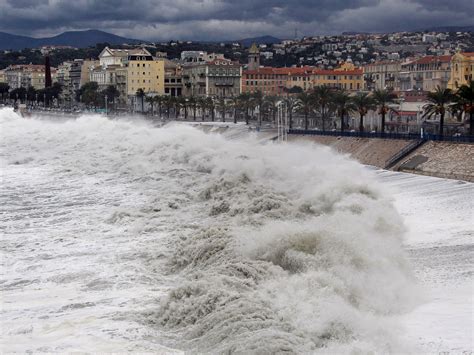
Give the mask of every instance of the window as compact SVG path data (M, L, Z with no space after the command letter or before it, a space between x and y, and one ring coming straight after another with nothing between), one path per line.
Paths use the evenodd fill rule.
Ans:
M143 63L143 67L145 67L145 63Z

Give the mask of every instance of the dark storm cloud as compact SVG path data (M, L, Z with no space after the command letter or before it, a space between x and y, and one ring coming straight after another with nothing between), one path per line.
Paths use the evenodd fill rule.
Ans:
M39 36L57 33L66 30L96 28L131 37L147 39L167 39L172 38L205 39L237 38L265 34L287 37L293 33L295 28L302 34L338 33L345 30L368 31L388 31L442 25L470 25L474 14L474 1L470 0L304 0L297 1L273 0L139 0L132 1L117 0L0 0L0 30L8 32Z

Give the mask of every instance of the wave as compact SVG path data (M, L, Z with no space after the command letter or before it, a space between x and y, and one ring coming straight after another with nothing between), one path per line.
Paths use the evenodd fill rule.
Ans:
M155 195L147 197L145 206L134 212L116 207L107 218L108 223L128 225L132 219L137 226L137 238L142 230L153 231L164 227L170 235L164 244L155 247L167 250L166 270L149 270L172 276L176 282L166 296L153 310L136 314L137 320L162 332L166 345L193 352L220 353L397 352L409 349L398 337L401 330L397 317L413 308L417 301L417 290L409 263L402 247L403 223L388 195L375 180L374 175L355 162L322 146L298 144L262 143L255 134L233 140L184 125L170 125L156 129L145 122L109 120L103 117L87 116L62 123L14 118L2 110L1 123L6 133L3 145L9 147L8 164L34 164L54 167L64 174L100 175L123 182L124 190L131 182L156 187ZM29 137L19 141L18 136Z

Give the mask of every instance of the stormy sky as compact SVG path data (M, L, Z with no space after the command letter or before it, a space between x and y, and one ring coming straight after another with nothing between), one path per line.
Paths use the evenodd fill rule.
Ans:
M296 28L299 36L305 35L336 34L346 31L387 32L450 25L474 25L474 0L285 0L25 0L0 0L0 31L36 37L50 36L69 30L98 29L131 38L154 40L185 39L194 40L210 40L237 39L268 34L281 38L293 38Z

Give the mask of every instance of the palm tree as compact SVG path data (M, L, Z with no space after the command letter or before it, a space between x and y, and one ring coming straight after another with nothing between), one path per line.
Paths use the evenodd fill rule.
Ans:
M253 106L259 108L258 122L258 126L261 127L262 121L262 114L264 101L264 97L261 91L255 91L252 96Z
M474 81L471 79L468 85L462 85L458 90L456 94L456 101L461 104L464 112L469 114L469 123L470 127L469 131L469 135L474 136L474 123L473 119L474 107Z
M207 108L209 111L211 115L211 119L213 123L215 119L215 105L214 100L212 97L208 97L205 99Z
M170 116L171 110L174 106L175 107L177 99L175 97L169 96L165 96L163 99L163 103L167 111L167 117L169 120Z
M141 88L139 88L136 92L136 97L140 98L141 100L141 107L142 107L141 111L143 114L144 110L144 101L145 93L143 89Z
M325 131L325 123L327 119L331 114L331 111L333 111L332 102L333 104L333 92L329 86L325 85L319 86L314 88L313 92L314 106L320 113L322 121L322 130Z
M230 104L233 110L233 118L234 124L237 124L237 112L241 105L240 97L238 96L234 96L233 98L232 96L231 102Z
M284 100L287 109L287 113L289 118L289 129L292 129L293 127L293 113L296 108L298 101L297 97L288 95L287 96Z
M390 109L389 104L396 102L397 96L392 90L382 89L373 91L373 98L378 108L381 115L381 132L384 133L385 129L385 120L386 114Z
M192 96L189 99L188 103L189 107L193 110L193 120L196 121L196 113L198 106L198 102L199 98ZM185 111L185 116L187 116L186 112L186 108Z
M375 102L374 102L372 97L367 93L360 93L362 92L358 93L353 97L352 96L352 101L354 105L354 109L358 112L360 116L359 127L359 131L362 132L364 131L364 127L363 120L368 111L375 108Z
M241 94L240 94L238 98L239 100L239 105L244 112L245 114L245 119L246 125L248 125L250 119L249 112L253 106L253 103L252 94L246 92Z
M158 108L159 116L161 119L162 113L162 106L166 97L167 96L164 96L158 95L154 97L154 100Z
M266 96L264 99L264 107L265 105L268 110L270 114L271 112L273 124L276 120L276 114L278 110L278 103L280 99L276 96Z
M333 101L340 119L340 129L342 133L344 130L344 119L346 115L356 110L355 106L351 97L345 90L340 90L335 93L333 97Z
M304 114L305 131L306 130L308 130L309 126L309 122L308 118L309 114L313 111L314 105L314 99L313 95L307 92L303 92L298 95L298 101L296 105L296 109L300 112Z
M427 98L428 103L423 106L424 111L423 117L432 118L430 117L438 115L440 116L439 129L439 135L443 136L444 124L444 119L447 107L452 103L455 98L453 93L451 89L444 89L438 86L434 92L429 92Z
M179 116L182 108L183 109L184 109L185 114L185 118L187 118L187 102L185 97L181 96L175 99L174 101L175 111L175 116L176 120Z
M217 102L217 106L221 113L222 122L225 122L226 115L226 111L228 107L227 103L225 98L221 97L220 97Z
M153 96L146 96L145 99L146 102L150 105L151 109L151 115L153 116L154 111L153 110L153 106L155 102L155 97Z

